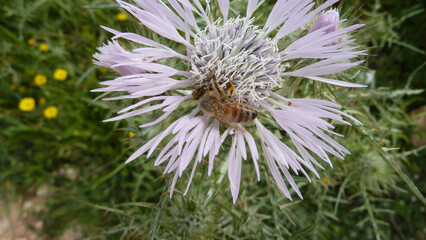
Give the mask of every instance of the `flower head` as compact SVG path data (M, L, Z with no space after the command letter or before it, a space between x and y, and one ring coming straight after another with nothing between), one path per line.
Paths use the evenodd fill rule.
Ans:
M57 117L58 111L57 107L53 106L50 106L45 109L44 108L43 114L46 119L50 119L55 118Z
M105 73L108 71L108 68L104 67L100 67L99 70L100 72Z
M177 180L192 163L193 168L188 185L189 186L197 166L203 158L208 158L208 175L212 172L215 157L221 150L220 145L229 138L231 145L227 161L230 187L234 202L237 200L240 184L242 159L247 160L250 153L257 176L260 181L259 166L260 150L278 187L287 198L291 199L288 184L302 198L301 194L290 172L302 173L310 180L307 169L319 177L316 168L323 168L318 159L331 165L330 156L341 158L350 152L326 133L336 134L330 121L350 124L343 117L358 121L339 110L339 105L325 100L285 98L276 92L284 86L285 79L289 77L301 77L321 82L348 87L361 87L362 85L333 79L327 76L356 66L363 61L352 62L348 61L365 52L356 50L356 46L349 46L354 40L341 40L347 33L362 26L356 25L329 31L341 21L316 26L305 35L282 49L277 42L310 22L318 14L338 0L329 0L315 9L312 0L278 0L263 27L256 26L251 14L264 2L257 0L248 0L246 16L229 17L229 0L217 0L223 17L211 22L209 0L204 7L198 0L192 4L186 0L169 0L167 4L159 0L137 0L138 7L123 1L116 1L144 25L158 34L181 45L185 51L175 50L163 44L135 33L121 32L105 27L104 28L115 35L111 41L99 48L94 57L97 65L111 69L122 75L113 80L101 82L107 87L94 90L100 92L120 92L124 95L104 100L139 99L140 101L119 111L120 115L105 121L116 121L158 110L164 113L153 121L139 126L144 129L167 119L179 118L136 151L126 162L132 161L144 154L148 157L161 145L155 165L167 162L165 173L174 173L171 189L171 195ZM271 131L263 125L267 118L273 119L288 135L292 141L292 145L286 145ZM188 115L179 116L174 112L182 103L189 100L197 101ZM308 64L295 66L290 69L288 65L293 59L316 59ZM124 39L140 46L127 51L116 39ZM168 62L182 62L181 66L164 64ZM162 141L169 135L173 135L169 142ZM260 138L255 139L251 133L255 131ZM243 125L243 118L252 124Z
M38 101L40 105L42 105L46 104L47 100L43 97L40 97Z
M328 33L336 31L338 28L339 18L339 14L337 10L333 9L325 12L321 14L317 20L311 26L308 32L312 32L321 28L327 27L329 27L324 30Z
M34 38L29 38L27 41L27 42L30 46L34 46L36 41L35 40Z
M67 70L59 68L54 71L54 76L53 74L54 79L62 81L66 79L68 74Z
M37 74L34 78L34 82L37 86L41 86L46 84L47 80L46 76L42 74Z
M127 19L127 15L124 13L121 12L116 15L117 20L122 21L126 21Z
M21 99L18 106L21 111L32 111L35 107L35 102L34 98L28 97Z
M26 88L23 86L19 86L18 89L19 92L22 93L26 92Z
M39 46L39 50L43 52L45 52L49 51L49 45L46 43L41 43Z

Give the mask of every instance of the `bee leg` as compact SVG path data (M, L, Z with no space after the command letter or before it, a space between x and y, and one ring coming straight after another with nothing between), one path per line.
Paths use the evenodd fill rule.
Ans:
M224 94L221 88L219 87L216 75L215 74L211 69L208 69L210 72L211 73L214 86L221 96L224 95Z

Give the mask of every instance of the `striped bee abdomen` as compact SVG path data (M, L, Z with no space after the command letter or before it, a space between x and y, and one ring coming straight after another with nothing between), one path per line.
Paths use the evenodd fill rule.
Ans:
M258 115L257 111L247 105L235 103L222 103L218 106L218 110L216 114L217 118L222 121L226 123L241 123L248 122L254 120L257 116Z

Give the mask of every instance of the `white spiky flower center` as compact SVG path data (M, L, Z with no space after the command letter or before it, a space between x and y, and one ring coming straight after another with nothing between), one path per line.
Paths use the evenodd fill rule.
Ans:
M229 19L226 23L222 24L220 20L209 26L195 37L194 42L195 49L191 54L191 71L196 84L211 82L211 76L209 69L216 74L219 84L223 86L227 81L231 81L234 85L235 89L233 96L228 101L257 107L259 102L269 96L268 90L272 89L280 80L281 66L281 61L278 52L277 44L270 39L264 37L263 32L244 18Z

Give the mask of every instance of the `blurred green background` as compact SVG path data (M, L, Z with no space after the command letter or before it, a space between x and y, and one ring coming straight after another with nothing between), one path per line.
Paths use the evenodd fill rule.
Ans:
M335 5L351 23L366 23L365 27L354 35L369 53L363 66L348 72L344 77L370 85L364 89L327 88L320 84L304 84L306 97L319 96L338 102L349 112L363 122L364 126L347 127L337 126L338 132L347 136L338 140L353 153L344 160L333 159L334 169L328 167L320 173L323 178L314 180L311 184L301 177L295 177L305 199L300 201L293 193L293 202L284 198L270 177L265 163L261 163L262 179L259 183L253 178L254 170L250 162L244 163L240 197L233 206L225 170L218 164L209 179L205 165L199 167L188 195L184 196L178 190L170 201L167 194L171 177L162 175L163 166L153 167L153 161L142 158L126 166L124 162L131 153L155 134L159 127L145 130L137 129L138 124L130 120L103 124L102 120L114 115L120 104L100 101L90 90L98 87L101 80L111 79L116 74L92 64L92 54L111 37L100 25L126 31L148 32L134 18L120 9L113 0L13 0L0 3L0 173L1 221L11 220L13 207L18 203L26 234L32 234L39 239L321 239L426 239L426 206L415 196L390 163L395 162L406 172L421 191L425 193L425 145L418 139L425 138L426 97L423 91L425 87L425 55L426 43L424 2L420 0L402 1L391 0L361 1L347 0ZM275 1L267 1L255 14L261 20L266 18ZM244 12L246 0L231 1L231 7L237 12ZM182 190L186 188L186 179L177 183L177 189ZM0 228L0 238L13 235L3 232Z

